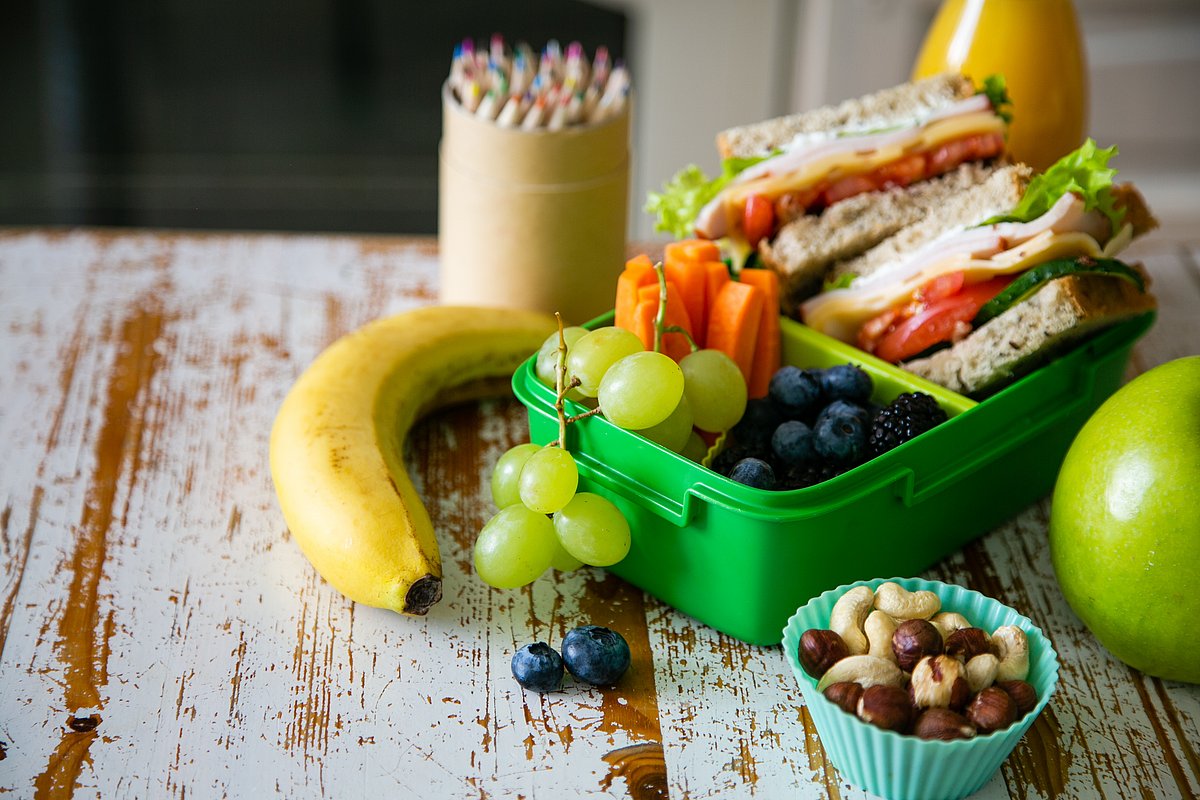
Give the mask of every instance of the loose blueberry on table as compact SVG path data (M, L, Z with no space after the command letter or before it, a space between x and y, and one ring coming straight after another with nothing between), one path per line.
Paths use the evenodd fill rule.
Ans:
M511 661L512 675L523 688L543 693L561 689L564 675L564 662L560 654L543 642L537 642L523 647L514 654Z
M563 662L574 677L585 682L599 686L613 686L629 667L631 659L630 650L626 640L618 633L602 626L586 625L571 630L563 640L562 651Z

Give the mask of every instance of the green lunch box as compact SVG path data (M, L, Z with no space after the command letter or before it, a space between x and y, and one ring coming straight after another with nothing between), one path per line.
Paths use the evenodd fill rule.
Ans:
M904 391L932 394L951 417L947 422L880 456L828 481L801 490L769 491L741 485L640 436L616 427L599 414L571 424L567 443L579 466L581 491L595 492L613 501L630 521L633 545L626 559L607 569L672 606L733 637L755 644L779 644L785 623L799 606L831 587L880 575L914 575L1049 494L1071 441L1095 409L1119 387L1133 343L1154 323L1151 312L1106 330L980 403L949 391L786 318L781 318L782 361L805 368L854 362L870 374L876 387L872 400L883 405ZM541 444L558 438L553 391L538 381L532 357L513 374L513 389L528 411L531 441ZM612 324L612 313L589 322L588 328ZM587 410L568 400L568 415Z

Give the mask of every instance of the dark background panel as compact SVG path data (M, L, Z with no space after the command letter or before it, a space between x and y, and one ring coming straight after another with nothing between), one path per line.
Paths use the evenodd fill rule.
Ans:
M468 0L434 3L400 3L378 0L267 2L151 0L41 0L6 10L0 30L0 224L66 224L412 233L436 231L437 147L441 127L440 92L455 44L468 35L481 44L497 31L509 41L525 40L538 49L550 38L581 41L589 54L602 43L617 57L624 56L627 20L618 13L567 0L541 0L511 4Z

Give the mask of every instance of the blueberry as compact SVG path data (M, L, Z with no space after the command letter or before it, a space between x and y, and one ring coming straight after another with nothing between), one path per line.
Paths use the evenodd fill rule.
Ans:
M817 419L818 423L822 417L833 416L842 416L846 415L855 416L866 422L870 421L871 414L867 409L857 404L844 400L835 400L822 409Z
M773 469L767 462L757 458L750 457L739 461L731 470L728 477L732 480L752 487L769 490L774 488L775 482L775 477Z
M816 371L802 370L794 366L784 366L775 372L769 383L769 396L779 407L784 414L791 418L798 418L811 414L821 402L821 384Z
M564 673L564 661L560 654L541 641L523 647L514 654L511 661L511 670L514 677L523 688L543 693L561 689Z
M868 374L859 367L851 364L844 364L825 369L820 374L819 379L822 391L827 401L845 400L859 404L867 403L873 390L872 380Z
M791 420L783 423L777 427L772 437L771 445L775 456L781 462L788 466L813 461L816 457L816 452L814 448L812 431L809 426L799 421Z
M586 625L571 630L564 638L562 648L563 660L571 674L581 681L599 686L614 686L630 665L630 650L626 641L620 634L602 626Z
M757 398L749 401L741 419L731 430L734 439L740 444L752 450L768 450L771 435L782 419L774 404L768 398Z
M859 463L865 451L867 428L866 412L859 407L842 401L836 401L820 413L813 430L814 438L814 447L818 455L830 461L843 466Z

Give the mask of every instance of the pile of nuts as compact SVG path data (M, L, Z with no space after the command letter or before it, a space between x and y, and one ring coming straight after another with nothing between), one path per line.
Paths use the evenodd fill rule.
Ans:
M1036 690L1026 680L1029 668L1028 642L1024 630L1012 625L1002 626L990 635L955 612L942 612L939 598L930 591L911 592L889 581L874 591L864 585L847 591L833 606L829 629L805 630L799 641L799 661L808 674L818 679L817 689L840 708L875 726L924 739L964 739L1006 728L1036 707Z

